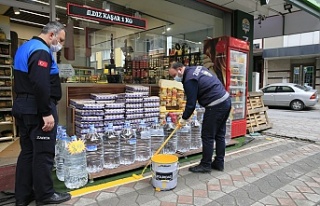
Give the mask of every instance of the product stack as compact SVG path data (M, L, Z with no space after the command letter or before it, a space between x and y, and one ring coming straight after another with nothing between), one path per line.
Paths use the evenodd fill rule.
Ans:
M75 107L75 126L76 135L81 138L87 133L90 125L94 125L98 133L103 133L104 129L104 123L103 125L104 115L104 107L105 105L101 103L96 103L95 100L89 99L81 99L79 100L73 99L71 100L70 101L70 105L74 107Z
M132 128L136 129L141 119L144 119L144 97L148 97L149 95L149 88L147 87L142 86L138 85L126 85L125 102L125 106L126 110L125 115L126 120L130 122L132 127Z
M165 87L161 87L159 97L160 95L160 107L161 105L160 112L160 116L161 122L165 122L167 116L169 112L173 111L177 117L178 116L182 114L180 113L184 110L186 103L184 93L184 91L180 89L176 88Z
M160 115L160 98L156 96L152 96L150 97L144 97L143 99L144 117L145 123L148 125L152 125L150 124L154 123L156 117L158 119Z

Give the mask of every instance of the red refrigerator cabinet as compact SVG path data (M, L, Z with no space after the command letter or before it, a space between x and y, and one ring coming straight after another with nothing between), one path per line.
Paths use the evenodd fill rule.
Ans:
M205 67L209 68L212 72L216 74L219 79L223 82L226 89L230 94L232 101L232 109L230 115L231 120L232 118L231 135L232 138L241 136L245 135L247 130L246 125L246 119L247 86L249 53L249 42L244 41L236 38L227 36L223 36L218 38L210 39L204 41L204 54L203 63Z

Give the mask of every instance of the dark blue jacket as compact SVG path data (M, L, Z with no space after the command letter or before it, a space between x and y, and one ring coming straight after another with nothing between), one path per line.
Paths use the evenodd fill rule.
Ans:
M19 47L16 53L14 61L14 89L18 97L22 95L27 95L35 98L37 103L36 107L39 114L43 116L47 116L51 114L51 98L57 101L61 99L61 85L59 75L59 70L51 51L49 47L44 40L38 37L34 37Z
M212 102L221 98L226 94L225 88L218 78L213 74L206 68L201 66L193 66L189 67L185 67L182 81L187 99L186 107L182 117L184 119L188 119L192 114L195 108L197 100L200 105L204 107L208 106Z

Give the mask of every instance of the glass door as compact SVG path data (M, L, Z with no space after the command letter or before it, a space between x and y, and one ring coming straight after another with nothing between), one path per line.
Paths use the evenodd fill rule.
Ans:
M306 65L301 65L297 66L293 66L292 82L297 84L307 86L314 87L314 66Z
M246 98L246 88L247 60L247 54L243 52L238 51L230 50L230 84L229 88L232 101L232 116L233 120L239 120L245 118Z

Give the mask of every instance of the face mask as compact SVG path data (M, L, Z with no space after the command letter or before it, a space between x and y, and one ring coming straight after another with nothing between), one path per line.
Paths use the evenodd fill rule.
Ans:
M174 78L174 80L178 82L182 82L182 77L178 76L177 74Z
M62 44L61 46L60 42L56 42L58 43L55 45L51 44L50 47L51 51L53 52L57 52L61 50L62 48Z

